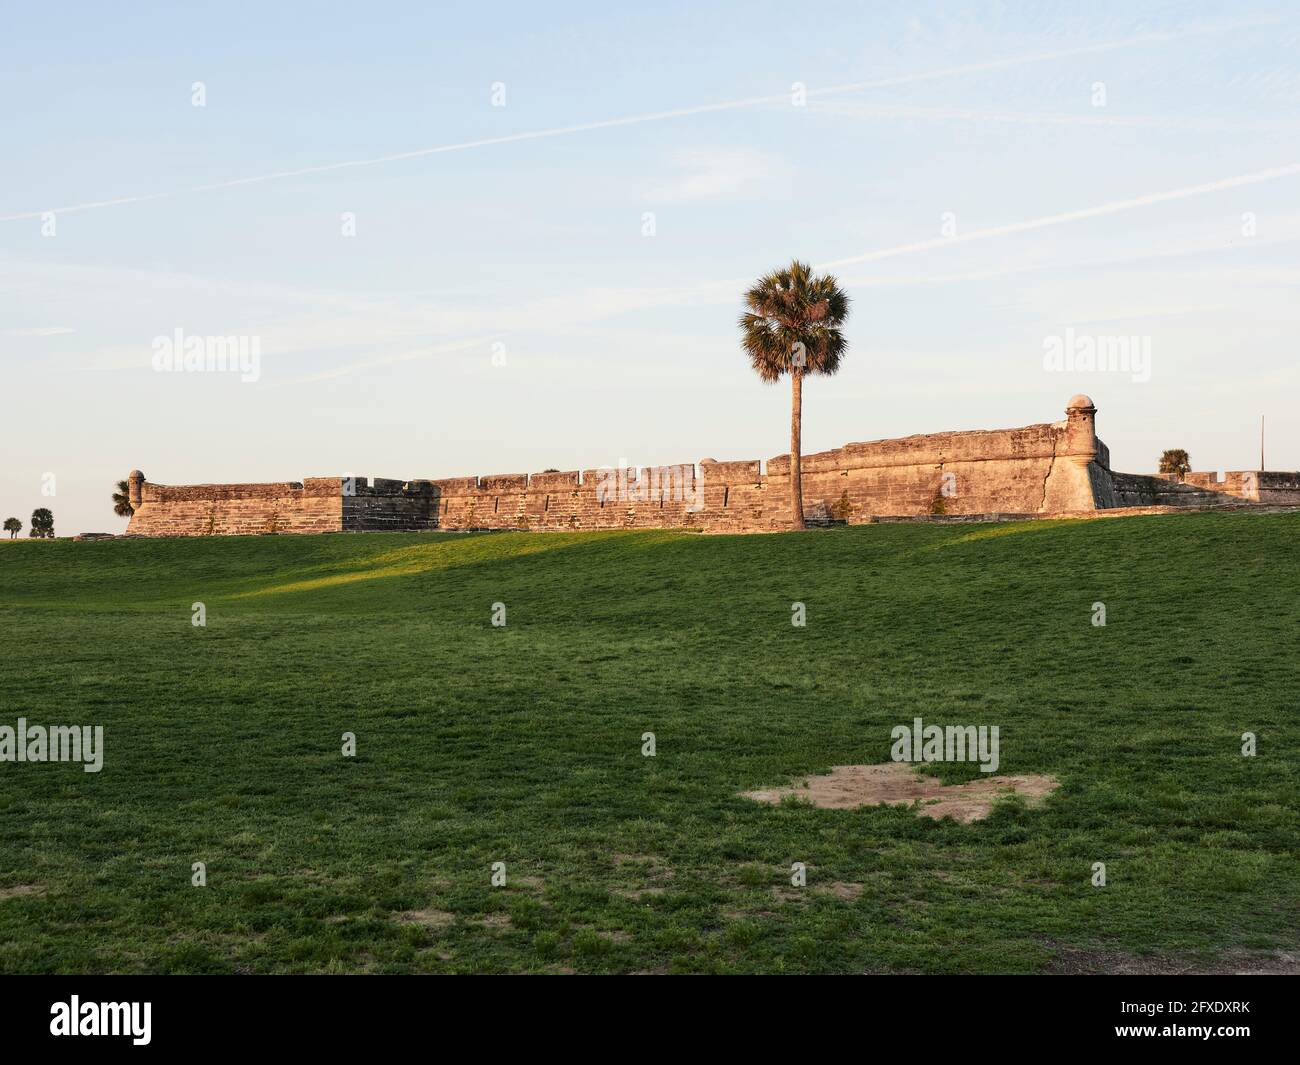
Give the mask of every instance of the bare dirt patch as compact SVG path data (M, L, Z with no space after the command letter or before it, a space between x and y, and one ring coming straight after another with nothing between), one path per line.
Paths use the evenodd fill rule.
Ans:
M640 901L642 898L664 894L673 878L673 872L658 856L612 853L612 857L617 871L622 877L633 871L638 877L639 882L636 886L626 885L610 888L612 893L634 901Z
M504 929L511 927L511 919L508 914L500 912L491 912L469 922L469 923L492 929Z
M660 896L666 892L666 888L652 886L636 889L629 889L617 888L611 889L612 893L633 901L640 901L645 898Z
M888 762L874 765L834 766L830 774L803 778L790 786L742 793L746 798L777 805L787 796L797 796L819 807L831 809L847 809L870 805L918 805L917 813L936 819L950 817L963 824L987 817L998 799L1011 794L1019 795L1030 805L1035 805L1060 785L1052 776L1000 776L986 777L958 785L945 785L937 779L915 772L909 763Z
M37 884L25 884L8 887L0 887L0 901L23 896L43 896L46 892L46 886Z
M433 908L419 910L407 911L397 915L400 922L418 924L430 929L439 930L450 926L455 920L455 914Z

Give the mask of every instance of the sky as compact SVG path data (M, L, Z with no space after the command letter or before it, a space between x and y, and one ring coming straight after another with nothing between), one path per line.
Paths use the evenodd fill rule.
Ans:
M124 529L108 497L132 468L163 484L274 481L349 474L407 479L773 457L788 448L789 384L762 384L739 348L740 293L758 276L797 257L837 276L852 300L843 368L804 385L804 450L948 429L1011 427L1060 419L1071 394L1088 393L1116 470L1152 472L1163 448L1186 447L1196 470L1257 469L1263 416L1269 469L1300 470L1300 418L1296 418L1300 264L1300 9L1293 3L779 3L547 3L6 4L0 64L0 517L51 508L59 535ZM183 338L240 337L259 353L256 373L156 370L179 329ZM1049 349L1126 337L1148 363L1107 370L1049 363Z

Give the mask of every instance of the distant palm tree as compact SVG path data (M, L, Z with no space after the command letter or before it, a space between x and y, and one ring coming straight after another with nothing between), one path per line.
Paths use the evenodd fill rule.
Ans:
M130 501L128 480L119 480L116 486L116 491L111 495L114 506L114 513L120 517L131 517L134 511Z
M32 515L29 530L29 538L54 538L54 521L52 513L48 508L37 508Z
M1159 464L1159 472L1163 474L1174 474L1180 482L1191 469L1190 459L1187 451L1183 449L1167 449L1162 453Z
M21 521L15 517L8 517L3 524L3 529L10 533L10 539L15 538L22 527Z
M815 276L810 266L795 260L789 266L766 275L745 293L746 312L739 317L743 346L762 381L774 382L787 372L791 375L792 397L790 469L793 528L804 528L801 475L802 382L807 373L834 374L848 345L840 329L848 314L849 300L832 275Z

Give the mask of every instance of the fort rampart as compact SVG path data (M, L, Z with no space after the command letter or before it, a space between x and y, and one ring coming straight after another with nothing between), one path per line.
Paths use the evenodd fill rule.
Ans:
M174 486L151 483L137 470L128 479L134 512L127 533L150 536L429 530L678 528L714 532L776 531L789 527L789 457L787 453L768 460L765 471L759 460L687 463L672 466L476 476L434 480L400 480L335 477L281 483ZM1259 503L1300 504L1300 473L1231 472L1220 482L1216 474L1192 473L1181 484L1171 477L1111 472L1108 450L1095 434L1095 408L1086 395L1072 398L1063 421L1012 429L937 433L859 443L801 457L804 510L808 522L864 523L882 517L995 514L1036 515L1080 513L1115 508Z

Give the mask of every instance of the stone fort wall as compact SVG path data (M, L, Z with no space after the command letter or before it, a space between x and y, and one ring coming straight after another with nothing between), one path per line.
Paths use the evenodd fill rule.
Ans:
M135 509L127 534L163 536L370 531L671 528L718 532L776 531L789 527L789 454L770 458L764 471L759 460L688 463L671 466L476 476L434 480L400 480L336 477L270 484L171 486L148 482L138 470L130 475L130 495ZM1118 507L1197 506L1246 501L1300 504L1300 474L1273 473L1191 474L1182 485L1164 477L1113 473L1107 449L1095 434L1095 408L1086 395L1072 398L1063 421L1012 429L938 433L859 443L801 457L804 504L807 521L864 523L884 516L1078 513Z

